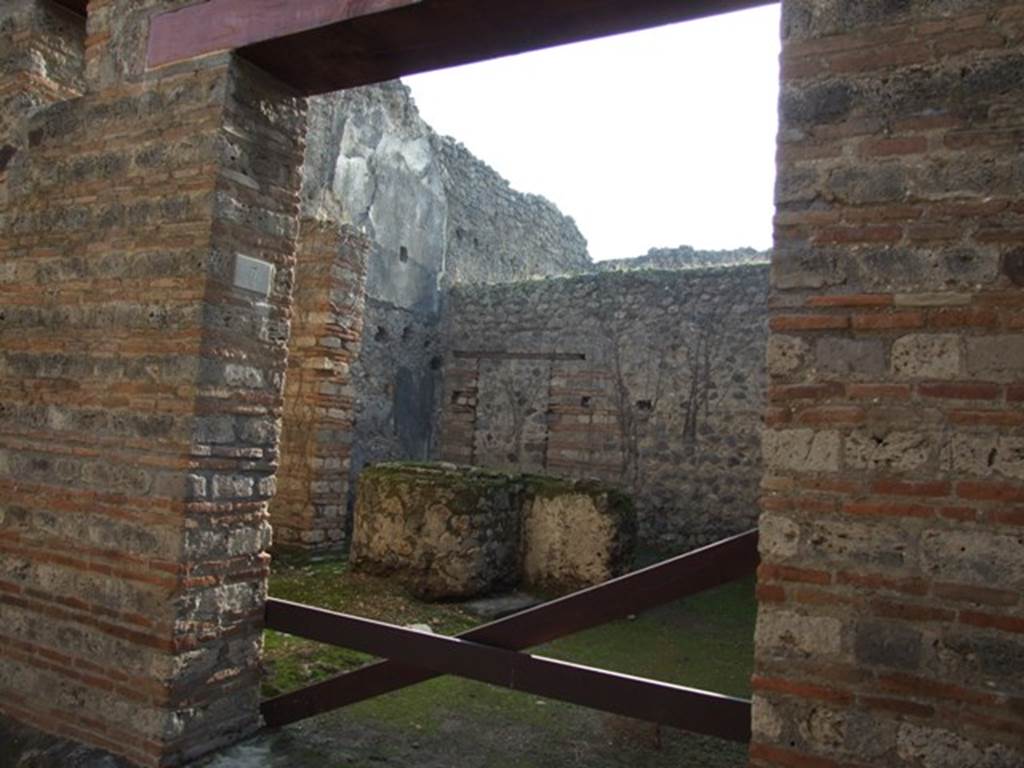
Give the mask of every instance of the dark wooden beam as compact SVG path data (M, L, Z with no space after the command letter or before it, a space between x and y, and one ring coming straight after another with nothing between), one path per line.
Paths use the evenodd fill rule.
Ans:
M150 32L147 63L152 68L217 52L233 50L270 40L312 31L331 25L335 25L360 17L414 4L422 0L210 0L159 15L153 19Z
M758 532L753 530L623 576L595 587L591 587L462 633L457 638L508 650L521 650L607 623L686 596L695 594L754 573L758 563ZM371 664L263 702L261 711L268 726L277 727L431 679L436 674L393 659ZM275 623L271 599L268 603L267 626L272 629L283 629Z
M319 642L358 650L410 664L436 674L449 674L698 733L746 743L751 736L751 704L747 700L522 653L457 638L424 633L402 627L272 598L267 605L267 623L280 631Z
M418 0L213 0L154 18L150 41L150 66L236 48L242 55L306 94L323 93L382 81L406 75L769 4L778 0Z
M75 13L82 16L86 16L88 0L52 0L55 4L62 6Z

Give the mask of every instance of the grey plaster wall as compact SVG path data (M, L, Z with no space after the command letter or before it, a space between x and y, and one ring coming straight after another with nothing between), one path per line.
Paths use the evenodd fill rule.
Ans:
M452 291L443 331L447 358L441 457L498 467L604 479L618 483L636 495L641 536L646 545L667 551L683 550L755 526L761 469L760 434L764 399L768 266L756 265L701 270L616 272L488 286L456 286Z
M405 86L396 81L366 88L353 89L310 100L310 119L304 177L303 204L306 215L343 221L361 229L376 243L368 263L367 296L421 313L436 314L440 304L438 286L446 263L448 205L436 146L437 137L419 115Z

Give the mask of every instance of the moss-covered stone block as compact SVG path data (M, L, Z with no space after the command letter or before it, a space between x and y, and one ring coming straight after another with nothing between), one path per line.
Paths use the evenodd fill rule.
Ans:
M598 584L625 573L630 569L634 558L637 526L633 501L626 494L600 483L529 476L526 480L526 494L523 512L522 535L522 583L529 588L562 593Z
M626 572L633 561L637 523L631 498L604 484L532 475L514 475L452 464L388 463L366 469L359 478L351 555L352 566L359 571L399 577L416 597L428 600L463 599L524 585L550 592L565 592L597 584Z
M434 600L466 598L513 587L518 582L520 571L520 530L525 483L516 476L447 464L415 464L393 463L377 465L362 471L358 483L351 556L353 568L378 575L394 575L402 579L413 594L421 599Z

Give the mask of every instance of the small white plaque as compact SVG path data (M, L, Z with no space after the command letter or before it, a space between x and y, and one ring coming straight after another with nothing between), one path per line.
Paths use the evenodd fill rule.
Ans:
M265 298L269 298L274 275L274 266L268 262L243 255L238 253L235 260L234 283L235 287L258 294Z

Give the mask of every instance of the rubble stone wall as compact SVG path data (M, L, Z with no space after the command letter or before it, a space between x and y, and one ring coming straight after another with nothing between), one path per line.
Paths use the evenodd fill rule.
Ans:
M259 654L267 565L267 501L273 490L297 217L305 103L264 75L225 54L144 75L146 15L187 3L125 0L92 3L86 29L45 0L15 1L0 8L5 98L0 179L0 637L0 712L26 723L116 752L141 765L176 765L258 727ZM272 268L265 294L240 289L234 269L241 254Z
M585 239L572 219L543 197L517 191L493 169L452 138L444 137L436 140L448 210L447 225L447 246L443 285L482 284L509 282L535 277L572 274L590 270L592 266Z
M443 340L447 354L441 433L441 459L498 468L596 478L620 484L635 497L641 538L647 545L671 552L690 548L754 527L757 513L767 311L768 269L764 265L704 270L620 272L490 286L456 286L451 293Z
M1019 2L829 2L785 0L776 217L764 463L752 766L1013 767L1024 762L1024 437L1024 162L1024 9Z

